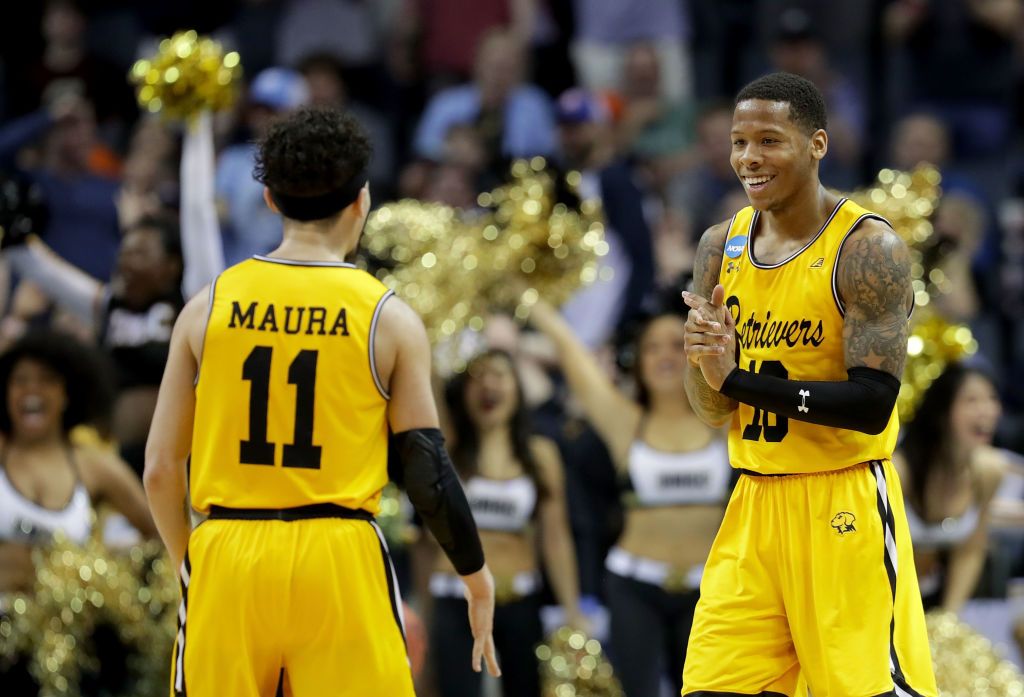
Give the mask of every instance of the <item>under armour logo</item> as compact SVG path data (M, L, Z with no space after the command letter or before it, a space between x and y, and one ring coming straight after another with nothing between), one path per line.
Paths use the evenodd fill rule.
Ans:
M806 398L810 396L810 391L802 389L798 391L802 399L801 405L798 406L798 412L808 413L810 408L806 406Z

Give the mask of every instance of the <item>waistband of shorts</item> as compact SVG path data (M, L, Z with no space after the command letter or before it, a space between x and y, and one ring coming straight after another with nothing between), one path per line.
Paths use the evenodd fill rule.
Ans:
M618 546L614 546L610 549L605 561L605 569L617 575L660 587L669 592L685 592L699 589L704 567L703 563L687 569L676 567L669 563L636 555Z
M250 520L278 520L288 522L311 519L330 518L352 519L356 520L373 521L373 516L370 512L360 509L352 509L329 503L320 503L281 509L235 508L210 505L209 519Z
M522 599L540 591L542 584L541 574L537 571L524 571L511 576L494 575L495 591L495 600L497 604L504 604ZM465 587L460 577L454 574L440 572L436 572L430 576L429 587L431 595L435 598L450 598L465 599Z
M836 469L808 472L776 473L769 473L759 472L743 468L734 468L740 474L762 479L781 478L802 477L828 475L838 474L851 471L857 468L869 466L873 464L881 464L889 458L864 461Z

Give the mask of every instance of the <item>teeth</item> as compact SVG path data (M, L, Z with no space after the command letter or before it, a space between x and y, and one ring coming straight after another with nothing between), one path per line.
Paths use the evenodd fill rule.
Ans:
M764 183L769 181L774 177L766 176L759 177L745 177L745 182L751 185L756 185Z

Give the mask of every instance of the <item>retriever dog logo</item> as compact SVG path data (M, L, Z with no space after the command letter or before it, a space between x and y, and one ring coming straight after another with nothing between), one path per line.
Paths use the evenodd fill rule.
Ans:
M839 535L843 535L847 533L856 532L854 524L856 518L851 512L839 512L831 519L831 525Z

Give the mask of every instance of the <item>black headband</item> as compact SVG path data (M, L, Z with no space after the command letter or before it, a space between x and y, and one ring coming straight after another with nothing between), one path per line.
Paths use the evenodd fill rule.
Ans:
M326 219L338 213L356 201L362 188L368 182L364 172L353 178L345 185L337 189L313 196L294 196L271 191L271 198L284 217L305 222Z

